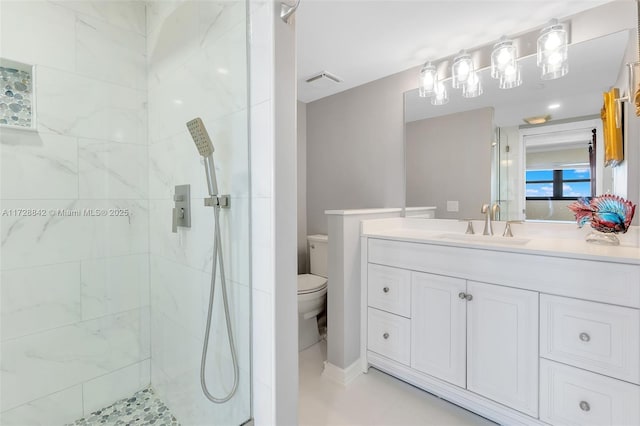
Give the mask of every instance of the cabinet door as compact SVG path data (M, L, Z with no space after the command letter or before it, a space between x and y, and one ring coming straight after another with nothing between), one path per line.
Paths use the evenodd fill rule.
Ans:
M415 369L446 381L461 387L465 387L466 381L466 301L458 296L465 292L466 286L465 280L443 276L413 272L411 279L412 290L411 307L411 367Z
M467 292L472 298L467 304L467 344L468 348L467 367L467 389L535 417L538 411L538 293L524 290L469 281L467 285Z

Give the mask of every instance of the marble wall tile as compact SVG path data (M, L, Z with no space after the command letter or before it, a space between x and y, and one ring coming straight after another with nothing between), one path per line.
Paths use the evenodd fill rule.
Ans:
M150 2L148 6L147 19L149 30L147 35L148 41L148 59L149 81L150 87L164 80L191 57L195 55L209 44L218 40L235 25L244 23L245 7L244 2L228 1L174 2Z
M148 306L149 302L149 258L147 254L85 260L81 262L81 285L82 319L86 320Z
M150 216L150 241L151 253L204 272L210 273L212 267L214 216L211 208L200 205L202 199L192 199L192 218L191 228L178 228L178 233L171 233L171 209L174 201L168 200L150 200L150 210L157 213ZM249 285L249 269L250 265L249 242L249 200L245 198L236 199L232 197L231 202L232 208L222 210L220 215L222 244L224 252L225 271L228 279Z
M183 131L176 136L167 138L149 146L149 199L172 199L175 191L175 185L190 184L192 198L202 200L208 193L204 169L204 164L185 125ZM216 175L219 167L216 163Z
M78 198L78 147L76 138L50 134L42 134L4 128L0 130L0 194L3 199L57 199Z
M209 295L210 273L202 272L156 255L151 255L150 266L150 275L152 284L151 291L151 303L153 308L183 328L187 334L198 340L203 340L206 318L206 309Z
M146 91L129 88L46 67L38 67L38 77L36 82L38 102L38 131L119 142L146 144Z
M156 315L154 310L153 323L161 325L156 332L154 327L154 355L152 359L152 383L162 399L170 408L182 424L207 424L212 419L221 424L239 424L247 420L249 413L250 389L250 376L247 370L241 367L238 393L227 403L220 405L213 404L205 398L200 387L199 360L201 349L201 342L191 339L183 328L161 314ZM211 392L215 395L222 395L233 379L229 358L217 363L214 353L207 369L207 383ZM159 356L155 356L155 348L162 349Z
M171 233L171 210L174 204L172 200L149 200L149 209L155 213L150 217L149 230L149 238L151 254L156 254L180 264L205 272L210 272L213 247L213 209L199 206L202 200L192 199L192 205L191 228L179 228L177 233Z
M175 185L187 183L192 185L191 193L193 198L201 198L209 196L204 171L204 164L185 125L188 120L199 115L195 110L188 119L170 125L180 124L177 135L149 145L149 190L150 198L172 198ZM248 183L249 177L247 110L242 110L218 120L208 120L203 116L203 120L214 145L214 164L220 192L237 197L247 197L249 193ZM175 118L166 118L164 122L175 121ZM203 108L200 112L207 110Z
M80 199L146 199L148 195L148 151L147 146L114 142L104 142L92 139L80 139L78 143L79 189Z
M250 3L250 53L251 73L250 84L251 88L250 95L250 105L256 105L273 98L273 78L274 60L273 56L274 44L274 26L273 7L272 2L256 2L252 0Z
M141 89L146 89L146 39L143 35L127 31L91 17L79 15L76 20L76 71L88 77L129 87Z
M74 385L103 375L146 359L150 357L149 308L140 309L67 326L3 342L2 347L0 387L3 397L0 402L2 411L14 408L26 403Z
M52 0L53 3L57 4L86 16L97 18L107 23L129 31L133 31L141 35L145 35L145 2L124 0L115 2L108 0L87 1L79 0Z
M35 217L3 217L0 226L2 257L0 261L2 269L8 269L105 257L146 253L148 249L148 229L149 213L147 201L126 200L10 200L3 202L3 209L31 209L42 210L46 215ZM128 211L130 216L82 216L86 208L92 211ZM59 216L61 210L68 212L79 212L81 216ZM50 211L55 211L58 215L52 216Z
M38 64L69 71L75 71L75 13L61 6L47 1L3 1L1 5L2 11L0 15L0 37L2 41L2 57L30 64ZM14 19L17 15L21 19Z
M152 143L183 132L185 123L195 117L200 116L209 127L216 121L226 118L230 114L245 109L247 103L246 86L246 68L236 70L245 59L240 46L240 40L227 40L226 36L220 43L228 42L232 45L216 44L201 53L191 58L184 64L175 69L172 73L159 83L149 88L149 138ZM230 58L225 60L219 59L218 54ZM232 39L231 34L227 38Z
M77 262L22 269L5 270L0 273L1 326L0 334L3 341L74 323L81 319L80 289L80 266Z
M139 390L146 388L150 383L150 373L151 365L150 358L140 362L86 382L82 385L83 407L83 415L86 416L97 410L105 407L120 399L129 397Z
M42 426L63 425L82 417L83 413L83 404L82 385L77 385L30 402L13 409L0 413L0 423L4 426Z

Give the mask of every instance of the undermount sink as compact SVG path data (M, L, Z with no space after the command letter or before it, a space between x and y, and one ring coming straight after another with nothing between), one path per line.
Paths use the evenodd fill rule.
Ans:
M449 233L445 234L437 235L438 238L452 240L468 242L472 243L489 244L519 245L526 245L531 239L509 237L505 237L497 235L492 236L473 234L464 234Z

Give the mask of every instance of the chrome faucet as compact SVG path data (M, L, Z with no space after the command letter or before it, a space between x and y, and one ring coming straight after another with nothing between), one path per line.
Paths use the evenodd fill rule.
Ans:
M492 236L493 234L492 222L496 217L500 209L499 203L496 203L491 206L488 204L483 204L481 211L481 213L485 214L485 224L483 234L484 235Z

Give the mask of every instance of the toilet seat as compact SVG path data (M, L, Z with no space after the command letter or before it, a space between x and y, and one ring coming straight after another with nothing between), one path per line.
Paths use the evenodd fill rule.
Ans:
M302 274L298 276L298 295L307 294L318 292L326 289L327 285L327 278L311 274Z

